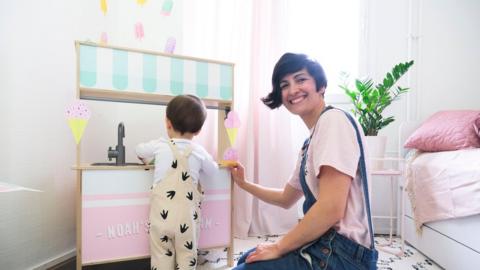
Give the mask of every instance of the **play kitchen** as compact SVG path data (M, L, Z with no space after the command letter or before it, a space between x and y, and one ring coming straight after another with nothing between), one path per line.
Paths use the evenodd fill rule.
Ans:
M77 42L78 99L101 101L162 105L167 104L170 99L184 91L191 91L202 98L207 107L218 114L217 151L222 154L229 146L227 134L223 122L228 111L233 106L233 64L190 57L184 57L110 46L101 46L91 43ZM126 135L124 122L120 122L116 128L117 138L116 146L105 147L108 163L101 160L82 162L80 142L76 147L77 156L75 165L77 186L76 197L77 237L77 270L83 266L145 258L149 258L149 225L150 189L153 178L153 165L146 165L135 162L126 162L126 148L124 142ZM222 168L203 188L205 197L202 206L201 229L199 243L199 249L218 248L227 248L228 265L233 266L232 209L232 184L229 171ZM157 88L152 90L136 83L129 84L129 80L137 82L148 81L158 83ZM143 70L128 67L129 63L147 61L155 66L145 65ZM198 70L180 75L184 65ZM173 70L167 70L161 74L144 68L158 68ZM126 84L120 86L114 80L121 77ZM116 63L124 58L133 60L122 63ZM157 76L152 78L144 76L153 74ZM193 90L188 90L193 81ZM169 74L169 78L163 78L164 74ZM106 71L105 67L114 67ZM136 143L129 140L129 145ZM83 152L87 156L91 153Z

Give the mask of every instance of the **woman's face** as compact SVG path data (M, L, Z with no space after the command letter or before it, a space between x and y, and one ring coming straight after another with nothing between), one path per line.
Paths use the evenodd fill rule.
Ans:
M320 105L322 104L323 100L322 91L317 92L315 79L311 76L305 68L299 71L285 75L280 82L280 88L282 92L282 104L292 113L304 117L316 112L317 110L322 109Z

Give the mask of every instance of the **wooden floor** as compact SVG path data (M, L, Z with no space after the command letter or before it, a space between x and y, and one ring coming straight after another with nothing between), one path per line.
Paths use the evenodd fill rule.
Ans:
M118 269L125 270L150 270L150 258L132 261L121 262L106 264L86 266L81 269L83 270L120 270ZM66 261L61 264L54 267L47 269L50 270L76 270L76 258L73 258L67 261Z

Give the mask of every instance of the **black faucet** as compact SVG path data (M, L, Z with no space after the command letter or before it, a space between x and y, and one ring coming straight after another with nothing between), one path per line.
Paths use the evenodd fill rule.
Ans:
M123 139L125 136L125 130L123 122L120 122L118 126L117 137L118 135L118 141L114 151L111 146L110 148L109 146L108 153L108 158L111 162L112 157L116 159L116 164L117 166L121 166L125 165L125 147L123 144Z

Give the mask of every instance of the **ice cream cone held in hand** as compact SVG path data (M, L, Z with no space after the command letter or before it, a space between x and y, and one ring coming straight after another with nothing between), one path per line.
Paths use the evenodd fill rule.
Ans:
M219 162L220 166L228 167L232 167L236 165L238 161L239 157L238 156L238 152L236 149L232 148L229 148L224 152L223 159Z

